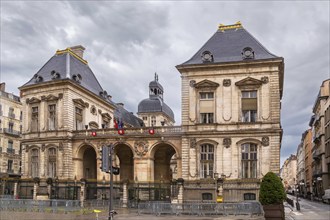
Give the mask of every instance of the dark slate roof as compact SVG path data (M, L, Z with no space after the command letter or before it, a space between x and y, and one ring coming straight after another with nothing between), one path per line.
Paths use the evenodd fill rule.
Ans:
M170 118L174 121L174 114L170 107L165 103L164 103L162 99L157 97L155 98L151 98L145 99L140 102L138 106L138 113L143 113L158 112L162 112L164 113Z
M243 27L225 30L218 30L202 47L192 58L180 65L203 64L202 58L201 56L204 51L209 51L213 54L214 63L231 62L243 61L242 54L242 50L247 47L250 47L254 51L255 57L253 60L258 60L267 59L278 58L277 56L271 53L259 42L246 30Z
M82 59L81 60L74 55L70 51L70 53L63 50L53 56L27 83L22 86L22 87L51 81L68 79L74 81L74 76L80 74L81 78L76 83L100 97L110 104L111 104L116 108L115 113L115 117L123 119L124 123L127 123L135 127L141 127L141 122L139 118L134 115L130 113L121 106L117 105L107 97L107 93L103 89L92 71L87 64L87 62ZM67 64L67 53L70 57L70 64L69 62L70 70L68 74L66 70ZM58 73L60 77L53 79L52 72ZM38 82L36 78L41 76L42 80Z
M151 81L149 84L149 88L152 88L159 87L163 92L164 90L162 86L159 82L154 80L155 81Z
M133 113L129 112L122 106L118 104L116 104L116 109L114 113L116 119L118 120L122 120L124 123L125 124L129 124L134 127L143 127L144 125L143 120L142 120L134 115Z
M89 66L85 64L69 53L70 59L70 72L68 75L66 71L67 59L66 57L67 53L63 53L65 54L55 55L41 68L31 80L27 82L24 86L30 85L37 84L35 77L36 75L42 77L42 82L53 81L51 73L53 71L58 72L61 77L57 79L72 79L74 75L80 74L81 79L79 84L83 87L90 91L99 96L103 90L101 86Z

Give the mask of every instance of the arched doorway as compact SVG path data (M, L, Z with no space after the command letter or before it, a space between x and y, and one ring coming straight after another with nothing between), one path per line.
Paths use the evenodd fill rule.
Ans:
M86 187L86 199L96 199L97 197L97 164L96 153L93 147L89 146L85 146L81 149L82 159L82 174L83 178L87 180Z
M176 156L176 150L170 145L166 143L162 143L155 146L152 151L151 155L154 159L153 169L155 189L154 194L154 200L171 200L171 185L174 175L173 175L176 171L177 163Z
M120 167L120 173L116 180L121 181L127 181L125 180L133 181L134 179L134 166L133 153L130 147L124 144L119 144L117 145L116 145L114 150L116 157L114 158L114 162L113 164Z

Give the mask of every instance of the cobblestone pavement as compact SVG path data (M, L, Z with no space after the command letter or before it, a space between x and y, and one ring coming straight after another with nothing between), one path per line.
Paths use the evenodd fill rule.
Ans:
M196 219L201 220L241 220L245 219L258 220L265 220L261 217L238 216L200 216L184 215L180 216L164 215L160 216L150 215L138 215L135 210L123 209L119 209L118 214L114 218L114 220L175 220L192 220ZM3 211L0 214L0 220L97 220L95 213L89 214L57 214L49 213L27 212ZM107 211L102 211L104 212L99 213L98 220L108 220L107 214L108 215Z

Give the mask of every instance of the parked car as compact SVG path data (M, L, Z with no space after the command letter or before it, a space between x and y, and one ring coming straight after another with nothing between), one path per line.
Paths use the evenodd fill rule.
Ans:
M322 197L322 201L326 203L329 203L330 205L330 189L326 189L325 192L325 193Z

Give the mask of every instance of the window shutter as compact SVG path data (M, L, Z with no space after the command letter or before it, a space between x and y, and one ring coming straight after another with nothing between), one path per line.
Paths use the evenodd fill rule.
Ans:
M257 99L255 98L242 98L242 108L243 112L245 110L257 110Z

